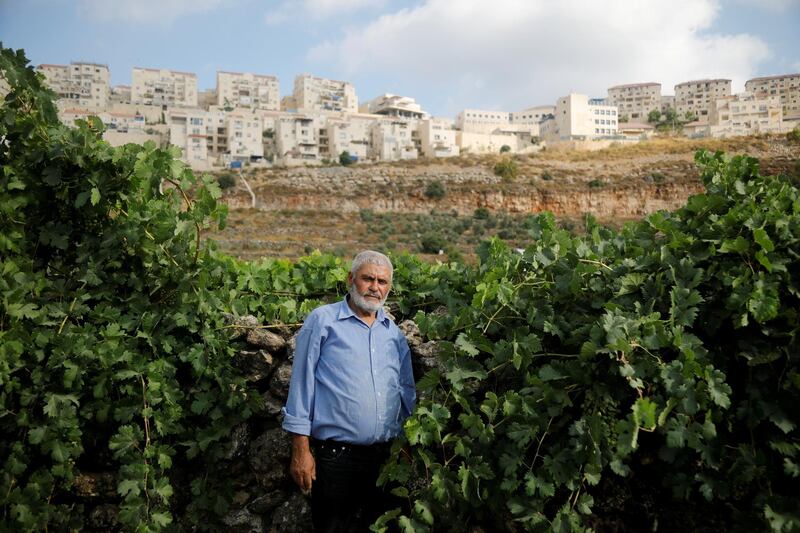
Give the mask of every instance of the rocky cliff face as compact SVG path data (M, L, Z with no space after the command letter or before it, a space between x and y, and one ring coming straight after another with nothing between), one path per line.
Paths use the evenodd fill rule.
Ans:
M549 180L536 176L523 175L512 181L504 181L482 168L460 168L433 166L416 169L365 168L361 169L330 168L272 171L251 183L257 199L257 210L332 210L352 212L368 209L378 212L399 212L426 213L432 210L454 211L462 215L472 214L479 207L512 213L533 213L549 211L558 216L578 216L589 212L602 219L630 219L663 209L673 209L682 205L689 196L703 190L692 168L682 168L681 179L666 178L661 174L644 172L625 179L602 178L595 172L577 168L578 174ZM231 209L251 207L249 194L238 192L225 199ZM445 186L446 194L441 200L425 196L426 185L437 180Z

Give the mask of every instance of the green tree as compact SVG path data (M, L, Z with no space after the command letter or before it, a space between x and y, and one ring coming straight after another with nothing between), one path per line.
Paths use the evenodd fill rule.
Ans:
M437 200L442 199L446 194L446 190L443 184L438 180L433 180L427 184L426 188L424 193L427 198Z
M508 145L505 144L501 146L500 151L501 154L506 153L511 151L511 147Z
M353 163L353 160L349 152L345 150L340 153L339 158L339 163L344 166L347 166Z
M648 115L647 119L648 123L657 123L660 121L661 117L661 112L656 109L652 109L648 114Z

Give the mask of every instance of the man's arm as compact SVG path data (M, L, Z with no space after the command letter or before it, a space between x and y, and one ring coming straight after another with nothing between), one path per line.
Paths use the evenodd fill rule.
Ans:
M293 435L292 454L289 468L291 476L304 493L309 491L315 476L315 463L310 451L309 440L312 425L315 390L315 370L319 355L322 334L320 330L319 317L312 312L298 335L287 402L282 411L283 417L282 428Z
M400 359L400 372L399 379L401 390L401 400L405 413L404 418L410 416L415 406L416 400L416 387L413 372L410 349L406 340L402 333L399 333Z
M290 473L294 481L305 494L312 489L312 482L316 479L315 462L313 455L311 454L308 436L294 434L292 442L292 451L290 467Z

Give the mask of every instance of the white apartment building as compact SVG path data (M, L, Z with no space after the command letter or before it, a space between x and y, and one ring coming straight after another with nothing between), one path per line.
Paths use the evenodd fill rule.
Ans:
M217 105L221 107L234 107L267 110L280 110L279 84L277 77L258 74L217 71L216 78L216 87Z
M763 133L779 133L785 130L783 123L783 113L779 95L760 94L746 93L725 97L716 100L712 103L708 123L708 133L714 137L724 137L748 135Z
M358 112L358 104L355 89L351 83L315 77L307 74L295 76L293 91L293 104L298 111L342 111L352 113Z
M211 121L209 111L193 108L173 108L167 112L167 123L169 127L169 143L180 148L182 152L181 159L194 169L201 170L207 170L214 164L214 158L209 156L207 138L207 128Z
M662 113L666 113L668 109L675 109L675 95L662 95L660 101L660 109Z
M717 99L731 95L731 80L727 79L705 79L685 82L675 85L675 108L679 116L682 117L689 113L697 117L700 122L707 122L712 103Z
M379 119L371 125L371 143L370 158L381 161L388 161L414 159L418 158L418 152L413 139L413 134L417 125L411 121L392 119Z
M105 109L109 101L110 90L109 83L109 68L105 65L83 62L74 62L69 65L61 65L43 64L38 66L37 70L43 74L48 85L56 94L58 98L68 105L97 110Z
M119 85L111 87L110 92L109 100L110 104L130 104L131 100L131 87L128 85Z
M745 88L748 93L764 93L770 96L779 96L784 117L793 117L800 116L800 73L755 78L748 80L745 84Z
M345 151L359 160L368 159L372 136L371 129L376 120L376 116L361 114L352 114L345 116L328 118L325 123L320 129L320 153L332 160L337 160L341 153Z
M237 110L227 114L227 143L228 149L227 154L230 160L259 160L263 158L264 154L262 135L262 122L260 117L244 110Z
M510 124L516 126L522 126L522 131L528 131L531 136L538 137L540 132L539 125L543 118L554 113L554 106L536 106L528 108L518 112L514 112L510 113Z
M567 96L559 98L556 105L554 114L542 122L540 126L542 139L550 143L575 140L593 140L614 137L618 136L618 111L617 106L601 104L596 100L590 100L587 95L573 93Z
M319 140L320 119L309 114L283 113L273 119L274 129L274 140L278 159L288 165L318 162L321 158Z
M443 119L433 118L429 118L420 121L418 125L418 134L422 155L429 158L448 157L459 156L460 150L457 141L456 132L449 121Z
M606 104L616 106L620 116L627 117L630 122L646 122L649 113L653 110L661 110L661 83L649 82L614 86L607 89L608 95L606 99Z
M169 70L134 67L132 73L131 100L132 104L160 106L164 109L168 107L181 107L196 108L198 104L197 78L196 74Z
M456 120L456 129L463 132L491 134L497 130L508 127L510 123L510 113L506 112L474 109L466 109L457 114Z
M429 114L422 110L421 106L416 102L414 98L386 93L371 100L360 106L360 112L364 113L381 115L390 117L416 119L418 120L427 118Z

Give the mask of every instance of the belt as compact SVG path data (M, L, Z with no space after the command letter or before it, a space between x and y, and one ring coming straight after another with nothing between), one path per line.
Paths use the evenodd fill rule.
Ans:
M331 440L322 440L312 439L312 447L319 450L334 452L340 451L355 453L365 453L388 452L391 447L391 441L379 442L367 445L363 445Z

